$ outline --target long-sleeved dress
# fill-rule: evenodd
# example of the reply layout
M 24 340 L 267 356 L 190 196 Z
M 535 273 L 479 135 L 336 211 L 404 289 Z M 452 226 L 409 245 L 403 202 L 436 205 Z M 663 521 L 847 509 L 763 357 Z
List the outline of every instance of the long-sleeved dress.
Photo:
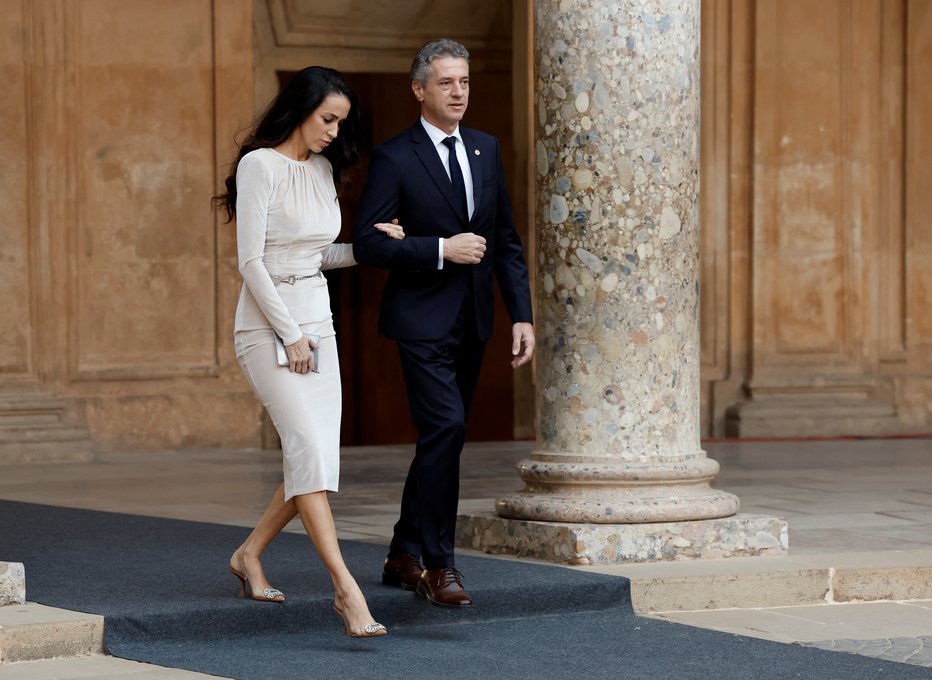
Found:
M 306 161 L 295 161 L 269 148 L 251 151 L 240 160 L 237 170 L 237 244 L 239 268 L 244 280 L 235 314 L 234 337 L 236 356 L 250 384 L 262 400 L 280 436 L 284 462 L 284 491 L 286 501 L 294 496 L 323 490 L 337 491 L 339 475 L 339 437 L 341 413 L 341 384 L 328 287 L 320 270 L 355 265 L 350 244 L 333 244 L 340 231 L 340 211 L 329 160 L 313 152 Z M 319 373 L 297 374 L 277 364 L 273 334 L 277 333 L 287 346 L 298 340 L 302 333 L 320 335 Z

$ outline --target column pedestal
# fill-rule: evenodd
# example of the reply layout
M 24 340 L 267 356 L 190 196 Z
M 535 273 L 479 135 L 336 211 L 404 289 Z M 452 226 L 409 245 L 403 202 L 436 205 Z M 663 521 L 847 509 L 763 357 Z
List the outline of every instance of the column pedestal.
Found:
M 736 513 L 739 505 L 738 498 L 732 494 L 712 489 L 709 485 L 720 467 L 701 450 L 690 455 L 670 457 L 657 456 L 641 461 L 626 461 L 606 457 L 536 452 L 518 465 L 518 472 L 525 484 L 524 491 L 497 502 L 496 510 L 501 517 L 552 521 L 599 523 L 638 523 L 706 519 L 730 516 Z
M 788 548 L 788 531 L 786 522 L 773 517 L 745 514 L 720 519 L 636 524 L 588 524 L 507 519 L 490 512 L 459 516 L 457 526 L 456 547 L 478 550 L 492 554 L 503 554 L 577 565 L 608 564 L 701 558 L 718 558 L 785 554 Z

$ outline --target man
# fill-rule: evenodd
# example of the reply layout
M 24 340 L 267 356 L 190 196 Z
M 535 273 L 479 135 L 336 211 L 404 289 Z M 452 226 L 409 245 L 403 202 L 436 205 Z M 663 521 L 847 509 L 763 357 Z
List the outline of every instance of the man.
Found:
M 390 269 L 381 304 L 379 332 L 397 342 L 413 422 L 418 430 L 417 450 L 406 479 L 400 513 L 383 570 L 383 583 L 411 590 L 438 605 L 458 607 L 473 605 L 454 562 L 454 536 L 459 490 L 459 460 L 465 438 L 465 425 L 481 366 L 485 344 L 492 332 L 494 274 L 513 324 L 512 366 L 516 368 L 530 361 L 534 345 L 528 275 L 521 242 L 513 224 L 498 142 L 493 136 L 458 126 L 467 109 L 469 90 L 469 52 L 452 40 L 436 40 L 425 45 L 416 55 L 411 70 L 412 90 L 421 106 L 421 118 L 411 128 L 374 149 L 354 235 L 354 252 L 357 262 Z M 373 225 L 397 218 L 406 231 L 404 240 L 386 239 Z

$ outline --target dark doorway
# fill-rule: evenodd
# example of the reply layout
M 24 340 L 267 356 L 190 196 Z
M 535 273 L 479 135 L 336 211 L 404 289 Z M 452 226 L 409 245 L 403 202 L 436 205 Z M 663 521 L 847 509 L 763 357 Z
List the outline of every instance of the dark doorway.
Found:
M 414 442 L 417 433 L 411 423 L 396 346 L 376 332 L 381 291 L 388 273 L 363 266 L 327 272 L 339 350 L 343 387 L 343 417 L 341 435 L 342 445 L 369 445 Z M 374 146 L 411 126 L 420 114 L 407 74 L 361 73 L 343 73 L 344 77 L 357 94 L 367 136 L 362 141 L 361 162 L 354 175 L 352 186 L 341 195 L 343 226 L 339 241 L 350 242 L 368 165 L 369 153 Z M 501 301 L 496 295 L 496 317 L 494 335 L 489 344 L 467 431 L 467 438 L 472 441 L 509 440 L 514 439 L 513 396 L 513 374 L 509 362 L 511 358 L 511 323 Z M 513 158 L 510 73 L 473 73 L 469 107 L 464 123 L 500 138 L 507 177 L 514 177 Z M 294 73 L 279 71 L 279 82 L 284 85 Z

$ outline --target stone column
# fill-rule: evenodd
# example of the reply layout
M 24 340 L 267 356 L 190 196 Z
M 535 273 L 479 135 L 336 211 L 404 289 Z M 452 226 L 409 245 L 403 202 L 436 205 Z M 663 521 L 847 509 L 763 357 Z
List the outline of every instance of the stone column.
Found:
M 719 466 L 699 448 L 698 150 L 699 120 L 699 0 L 540 1 L 536 7 L 537 130 L 536 140 L 538 239 L 538 451 L 519 467 L 527 491 L 499 502 L 498 514 L 513 518 L 604 523 L 670 521 L 731 516 L 738 510 L 738 498 L 708 487 Z
M 698 163 L 699 159 L 699 0 L 537 0 L 535 7 L 535 49 L 537 245 L 537 448 L 519 467 L 525 490 L 497 502 L 498 519 L 472 517 L 463 522 L 459 545 L 581 562 L 753 553 L 785 545 L 785 526 L 769 517 L 749 528 L 745 519 L 715 520 L 736 515 L 738 497 L 709 487 L 720 466 L 701 450 L 699 431 Z

